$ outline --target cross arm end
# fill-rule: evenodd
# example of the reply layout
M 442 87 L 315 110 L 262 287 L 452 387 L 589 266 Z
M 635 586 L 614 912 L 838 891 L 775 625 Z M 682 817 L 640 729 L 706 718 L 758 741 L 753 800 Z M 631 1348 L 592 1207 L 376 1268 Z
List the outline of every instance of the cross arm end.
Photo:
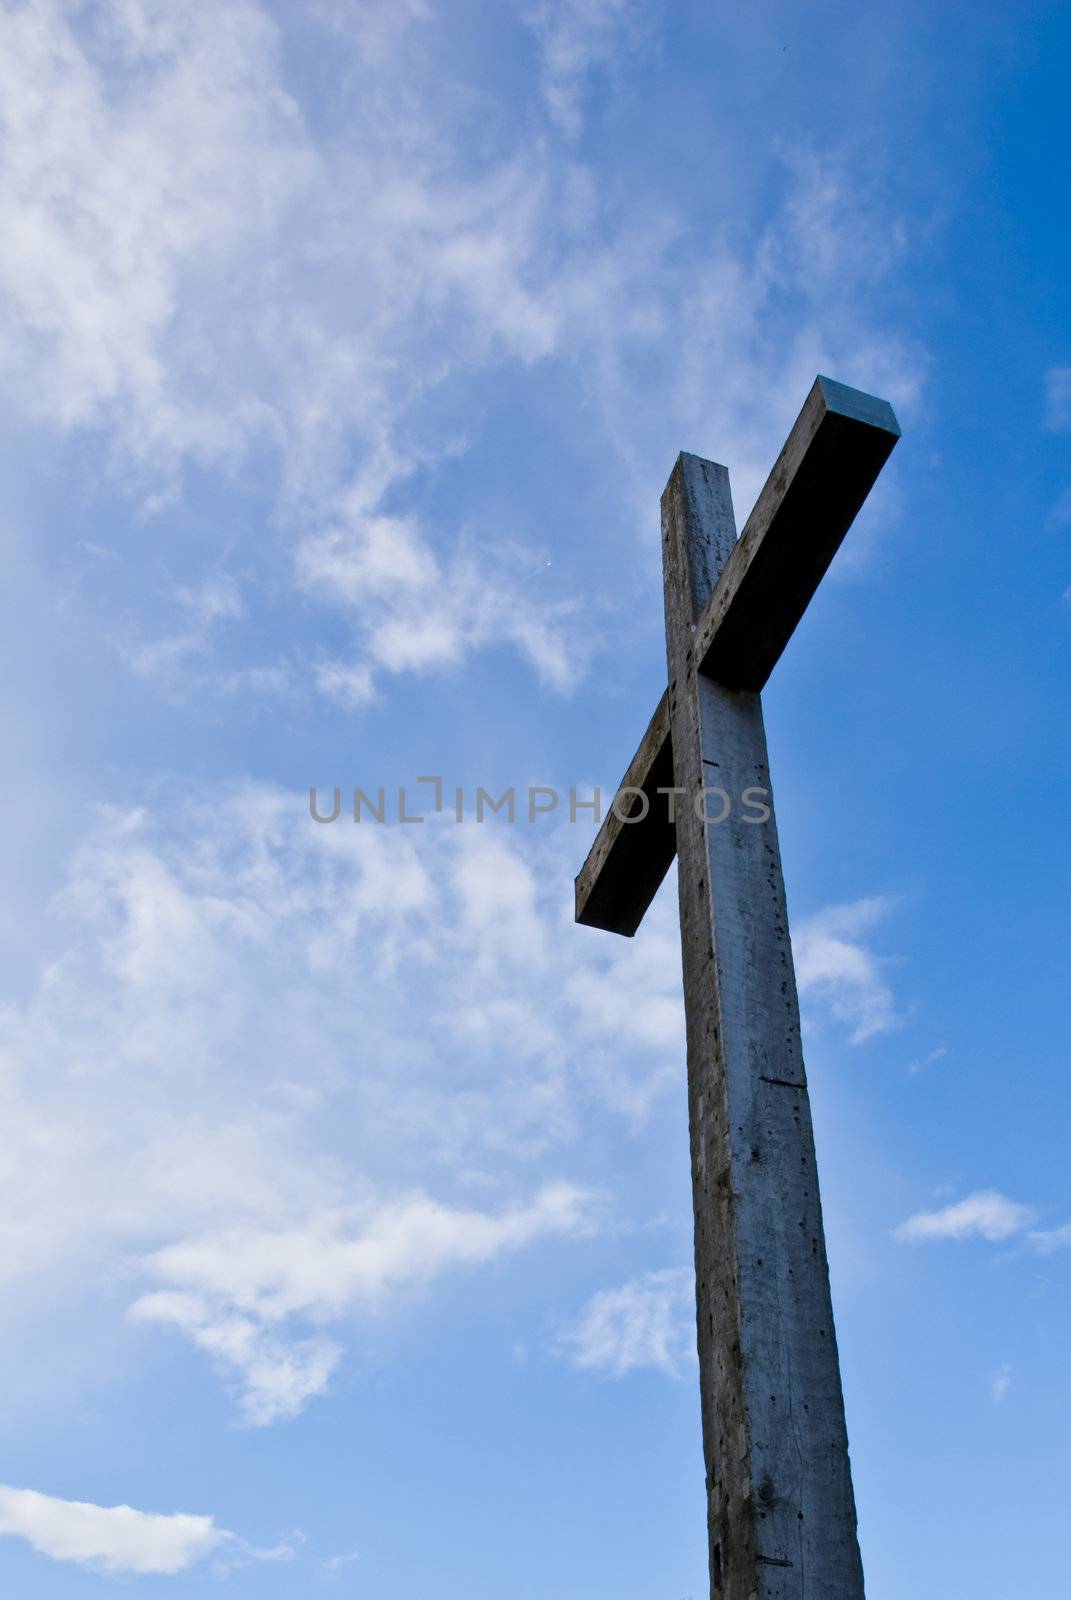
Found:
M 901 429 L 892 406 L 888 401 L 819 374 L 815 381 L 815 387 L 820 393 L 825 410 L 890 434 L 895 439 L 901 438 Z
M 670 821 L 666 796 L 656 791 L 673 786 L 673 761 L 667 692 L 663 695 L 618 790 L 638 790 L 646 799 L 646 808 L 638 793 L 626 810 L 624 804 L 617 809 L 632 820 L 625 820 L 612 808 L 605 817 L 586 860 L 575 880 L 575 921 L 628 937 L 634 935 L 676 852 L 676 829 Z

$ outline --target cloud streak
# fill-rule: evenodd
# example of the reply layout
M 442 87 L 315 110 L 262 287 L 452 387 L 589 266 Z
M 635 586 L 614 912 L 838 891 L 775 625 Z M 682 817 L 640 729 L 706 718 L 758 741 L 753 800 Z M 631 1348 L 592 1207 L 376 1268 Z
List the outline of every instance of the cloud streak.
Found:
M 947 1206 L 914 1214 L 892 1230 L 892 1236 L 901 1242 L 916 1244 L 931 1242 L 959 1242 L 980 1238 L 994 1244 L 1018 1240 L 1022 1246 L 1040 1255 L 1051 1255 L 1071 1246 L 1071 1222 L 1051 1228 L 1035 1228 L 1036 1212 L 1029 1206 L 1013 1200 L 996 1190 L 979 1190 Z
M 178 1575 L 216 1554 L 240 1552 L 242 1559 L 286 1559 L 294 1553 L 288 1546 L 269 1552 L 258 1552 L 216 1525 L 212 1516 L 183 1513 L 163 1514 L 140 1511 L 125 1505 L 105 1507 L 0 1485 L 0 1534 L 23 1539 L 39 1553 L 61 1562 L 70 1562 L 113 1575 Z
M 1046 425 L 1053 431 L 1071 431 L 1071 367 L 1051 367 L 1046 375 Z
M 241 1415 L 250 1424 L 263 1425 L 298 1415 L 310 1398 L 323 1393 L 343 1351 L 323 1337 L 294 1339 L 272 1332 L 296 1319 L 320 1324 L 381 1308 L 401 1291 L 428 1284 L 450 1269 L 483 1265 L 544 1238 L 581 1236 L 593 1229 L 593 1197 L 567 1184 L 543 1189 L 531 1203 L 496 1214 L 447 1207 L 418 1195 L 396 1205 L 381 1206 L 363 1219 L 334 1214 L 314 1216 L 303 1227 L 286 1230 L 234 1228 L 180 1241 L 157 1252 L 144 1264 L 150 1276 L 171 1287 L 142 1296 L 131 1308 L 135 1319 L 175 1325 L 225 1371 L 237 1374 Z
M 695 1360 L 694 1272 L 670 1269 L 649 1272 L 618 1287 L 598 1292 L 588 1301 L 574 1327 L 559 1341 L 558 1352 L 576 1368 L 619 1380 L 639 1370 L 654 1370 L 670 1377 L 679 1377 Z
M 650 21 L 641 0 L 575 0 L 568 6 L 555 5 L 554 0 L 541 0 L 527 12 L 526 21 L 539 42 L 542 56 L 543 89 L 550 118 L 562 133 L 574 139 L 582 129 L 584 86 L 594 70 L 611 68 L 636 47 Z
M 1011 1200 L 998 1191 L 983 1190 L 972 1193 L 962 1200 L 935 1210 L 916 1213 L 894 1230 L 894 1237 L 903 1242 L 914 1243 L 930 1241 L 961 1241 L 979 1238 L 992 1242 L 1003 1242 L 1023 1232 L 1033 1219 L 1034 1214 L 1029 1208 Z
M 759 234 L 698 240 L 660 198 L 606 194 L 577 155 L 502 108 L 494 155 L 474 161 L 482 136 L 475 112 L 465 116 L 435 43 L 433 10 L 420 5 L 311 6 L 305 30 L 346 112 L 328 130 L 289 90 L 284 65 L 287 22 L 248 0 L 196 0 L 179 10 L 146 0 L 81 9 L 35 0 L 13 12 L 0 50 L 0 203 L 9 219 L 9 245 L 0 264 L 0 359 L 9 407 L 60 432 L 89 431 L 104 444 L 114 478 L 180 549 L 167 513 L 181 507 L 192 468 L 219 486 L 256 489 L 261 538 L 239 581 L 259 595 L 285 589 L 340 619 L 344 635 L 314 660 L 284 648 L 281 660 L 260 660 L 249 624 L 173 629 L 150 617 L 119 642 L 132 669 L 193 690 L 292 694 L 299 685 L 356 711 L 395 676 L 460 666 L 475 650 L 514 651 L 551 691 L 567 691 L 584 672 L 593 645 L 565 587 L 525 584 L 534 562 L 522 515 L 495 527 L 432 511 L 419 492 L 430 473 L 479 446 L 486 409 L 472 383 L 506 373 L 521 390 L 552 365 L 592 396 L 584 425 L 612 447 L 615 513 L 644 519 L 682 434 L 707 439 L 731 462 L 741 505 L 757 491 L 780 431 L 820 367 L 907 399 L 919 384 L 920 355 L 883 329 L 872 296 L 895 240 L 888 228 L 876 253 L 849 178 L 802 154 L 784 174 L 784 198 Z M 558 128 L 576 132 L 585 79 L 621 58 L 644 32 L 644 8 L 628 0 L 585 0 L 581 6 L 533 6 L 527 20 L 540 43 L 544 94 Z M 228 536 L 187 587 L 217 576 Z

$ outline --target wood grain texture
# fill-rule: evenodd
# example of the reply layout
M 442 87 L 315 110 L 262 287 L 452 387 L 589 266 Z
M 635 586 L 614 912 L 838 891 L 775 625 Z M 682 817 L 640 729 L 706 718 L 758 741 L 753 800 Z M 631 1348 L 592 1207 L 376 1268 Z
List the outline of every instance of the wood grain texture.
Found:
M 728 686 L 756 689 L 763 687 L 899 437 L 900 428 L 889 403 L 818 376 L 698 623 L 695 649 L 700 671 Z
M 707 1479 L 712 1594 L 718 1600 L 862 1600 L 863 1586 L 792 958 L 775 821 L 747 822 L 737 808 L 723 824 L 705 825 L 689 804 L 679 810 L 676 830 L 686 1013 L 702 1420 Z M 759 694 L 716 683 L 698 671 L 695 620 L 712 578 L 711 551 L 721 549 L 730 508 L 726 475 L 722 507 L 714 519 L 695 490 L 696 458 L 680 458 L 662 499 L 669 707 L 676 782 L 693 793 L 712 785 L 736 795 L 749 786 L 770 787 Z M 709 469 L 706 484 L 717 487 L 724 469 Z
M 696 571 L 689 579 L 697 658 L 704 673 L 731 687 L 762 688 L 899 436 L 899 426 L 889 403 L 819 376 L 812 389 L 736 544 L 727 474 L 696 456 L 682 455 L 684 492 L 693 497 L 693 523 L 709 525 L 708 547 L 696 552 Z M 668 715 L 664 695 L 622 783 L 642 788 L 651 803 L 645 819 L 625 824 L 608 815 L 576 882 L 576 921 L 629 936 L 637 929 L 672 860 L 676 844 L 665 801 L 656 799 L 656 789 L 674 784 Z

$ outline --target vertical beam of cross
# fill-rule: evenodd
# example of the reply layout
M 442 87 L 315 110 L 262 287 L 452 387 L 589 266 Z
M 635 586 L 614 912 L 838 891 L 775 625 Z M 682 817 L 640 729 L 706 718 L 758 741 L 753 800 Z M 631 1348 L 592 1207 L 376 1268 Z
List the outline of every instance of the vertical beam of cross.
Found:
M 676 852 L 684 977 L 702 1418 L 713 1600 L 863 1600 L 863 1583 L 794 973 L 760 699 L 762 688 L 900 434 L 888 403 L 821 377 L 814 385 L 738 540 L 726 468 L 690 455 L 680 456 L 662 499 L 668 687 L 623 780 L 632 798 L 606 818 L 576 882 L 577 921 L 632 936 Z M 740 801 L 758 790 L 769 812 Z M 657 803 L 674 789 L 675 816 Z M 696 800 L 712 790 L 710 813 Z
M 681 936 L 686 1004 L 690 1136 L 694 1195 L 697 1316 L 713 1593 L 725 1600 L 860 1600 L 863 1584 L 781 862 L 773 810 L 765 822 L 735 803 L 725 821 L 707 826 L 690 800 L 707 787 L 737 798 L 751 787 L 769 794 L 770 782 L 760 696 L 755 690 L 726 688 L 697 670 L 694 629 L 736 538 L 727 472 L 723 467 L 682 455 L 663 495 L 662 510 L 670 721 L 676 785 L 687 792 L 676 821 Z M 712 794 L 709 815 L 718 816 L 723 802 Z

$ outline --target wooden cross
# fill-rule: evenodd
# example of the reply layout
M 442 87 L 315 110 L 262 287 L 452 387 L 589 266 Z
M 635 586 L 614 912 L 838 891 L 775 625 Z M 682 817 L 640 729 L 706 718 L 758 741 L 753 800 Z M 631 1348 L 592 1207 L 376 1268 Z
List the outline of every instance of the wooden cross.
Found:
M 760 692 L 901 432 L 889 403 L 819 376 L 738 540 L 726 467 L 681 453 L 661 499 L 668 685 L 620 787 L 635 792 L 607 816 L 576 882 L 576 920 L 627 936 L 634 933 L 676 853 L 685 999 L 702 1426 L 708 1501 L 711 1591 L 716 1600 L 862 1600 L 864 1589 L 785 896 L 770 786 Z

